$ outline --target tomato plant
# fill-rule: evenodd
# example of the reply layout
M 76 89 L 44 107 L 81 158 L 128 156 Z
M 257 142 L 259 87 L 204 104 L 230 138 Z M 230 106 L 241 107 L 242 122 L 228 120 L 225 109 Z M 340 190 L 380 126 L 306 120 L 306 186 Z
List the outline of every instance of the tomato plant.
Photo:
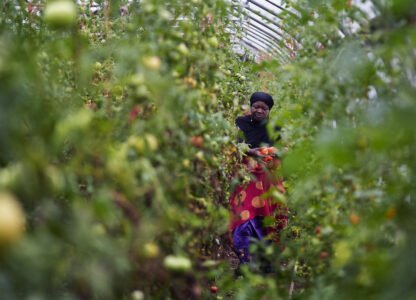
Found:
M 234 53 L 231 31 L 238 36 L 243 30 L 236 21 L 243 18 L 239 11 L 233 15 L 230 3 L 220 0 L 196 1 L 51 1 L 3 1 L 0 11 L 0 216 L 0 290 L 4 299 L 212 299 L 307 299 L 415 298 L 415 293 L 415 138 L 415 7 L 413 1 L 366 1 L 366 10 L 359 1 L 281 1 L 285 9 L 279 16 L 290 38 L 279 44 L 282 49 L 276 56 Z M 266 275 L 251 268 L 242 267 L 239 275 L 235 273 L 236 261 L 227 232 L 229 198 L 234 187 L 251 179 L 240 162 L 247 145 L 238 144 L 234 119 L 246 109 L 250 93 L 267 90 L 277 102 L 269 118 L 269 128 L 282 127 L 281 138 L 266 155 L 277 155 L 283 164 L 275 171 L 284 176 L 286 192 L 269 191 L 272 198 L 288 206 L 288 225 L 281 233 L 279 244 L 255 245 L 251 251 L 270 260 L 275 274 Z

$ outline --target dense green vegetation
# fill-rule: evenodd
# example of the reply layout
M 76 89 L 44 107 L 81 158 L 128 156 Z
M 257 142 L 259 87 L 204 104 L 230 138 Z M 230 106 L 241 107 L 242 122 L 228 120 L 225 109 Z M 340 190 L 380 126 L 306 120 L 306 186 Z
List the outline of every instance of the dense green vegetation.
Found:
M 416 108 L 416 8 L 413 0 L 372 1 L 375 17 L 371 18 L 350 1 L 283 1 L 284 6 L 299 13 L 282 12 L 282 25 L 291 35 L 286 42 L 294 47 L 291 59 L 273 58 L 258 63 L 253 60 L 242 61 L 233 51 L 226 28 L 235 28 L 228 4 L 220 0 L 169 1 L 149 0 L 129 3 L 125 1 L 98 2 L 104 8 L 93 13 L 91 3 L 81 6 L 58 0 L 45 2 L 3 1 L 0 8 L 0 299 L 286 299 L 414 299 L 416 295 L 416 226 L 415 222 Z M 236 144 L 234 118 L 241 113 L 251 93 L 260 90 L 269 91 L 277 101 L 269 123 L 282 126 L 282 140 L 276 144 L 281 157 L 287 193 L 272 193 L 275 199 L 289 206 L 288 225 L 282 233 L 281 244 L 257 250 L 267 253 L 273 262 L 277 273 L 266 275 L 243 268 L 244 276 L 237 278 L 229 263 L 228 218 L 228 197 L 234 185 L 248 178 L 237 162 L 244 151 Z

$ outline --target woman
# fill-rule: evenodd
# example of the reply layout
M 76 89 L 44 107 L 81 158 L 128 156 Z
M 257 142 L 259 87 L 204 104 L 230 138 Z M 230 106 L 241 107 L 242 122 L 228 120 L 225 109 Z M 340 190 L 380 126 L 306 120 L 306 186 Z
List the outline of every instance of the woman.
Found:
M 272 231 L 281 230 L 286 224 L 286 216 L 279 214 L 276 217 L 276 212 L 279 212 L 280 206 L 273 202 L 271 198 L 262 198 L 263 194 L 268 191 L 271 187 L 275 187 L 278 191 L 283 193 L 284 189 L 281 178 L 276 178 L 271 170 L 277 168 L 280 164 L 279 160 L 275 157 L 272 159 L 268 157 L 271 161 L 266 164 L 261 161 L 268 154 L 267 151 L 274 152 L 269 154 L 275 154 L 275 148 L 263 148 L 272 146 L 273 142 L 269 137 L 266 126 L 270 110 L 274 104 L 273 98 L 269 94 L 262 92 L 257 92 L 252 94 L 250 100 L 252 114 L 236 118 L 236 124 L 243 134 L 244 142 L 249 145 L 248 155 L 244 157 L 243 163 L 247 165 L 250 172 L 255 178 L 245 185 L 238 186 L 230 199 L 231 213 L 230 231 L 232 232 L 234 250 L 238 256 L 242 264 L 250 263 L 251 259 L 249 249 L 250 243 L 254 240 L 262 240 Z M 263 224 L 264 217 L 272 217 L 276 218 L 278 225 L 274 228 L 266 228 Z

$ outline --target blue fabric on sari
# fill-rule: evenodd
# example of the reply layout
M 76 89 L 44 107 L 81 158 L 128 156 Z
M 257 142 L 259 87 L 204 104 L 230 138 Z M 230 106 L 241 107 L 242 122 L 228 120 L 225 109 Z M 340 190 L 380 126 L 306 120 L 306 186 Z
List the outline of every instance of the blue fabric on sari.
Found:
M 233 244 L 234 250 L 242 264 L 247 264 L 252 260 L 252 256 L 249 252 L 249 247 L 252 242 L 256 240 L 262 241 L 267 235 L 266 229 L 263 224 L 263 216 L 257 216 L 239 225 L 233 232 Z

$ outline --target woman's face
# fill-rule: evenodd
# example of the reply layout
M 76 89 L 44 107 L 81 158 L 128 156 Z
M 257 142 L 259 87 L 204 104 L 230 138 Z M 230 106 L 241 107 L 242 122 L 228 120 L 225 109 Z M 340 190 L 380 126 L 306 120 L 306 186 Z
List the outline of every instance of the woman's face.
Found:
M 268 116 L 269 112 L 269 108 L 266 103 L 265 103 L 261 101 L 256 101 L 258 102 L 254 102 L 251 107 L 251 114 L 254 120 L 258 121 L 262 121 L 263 120 Z

